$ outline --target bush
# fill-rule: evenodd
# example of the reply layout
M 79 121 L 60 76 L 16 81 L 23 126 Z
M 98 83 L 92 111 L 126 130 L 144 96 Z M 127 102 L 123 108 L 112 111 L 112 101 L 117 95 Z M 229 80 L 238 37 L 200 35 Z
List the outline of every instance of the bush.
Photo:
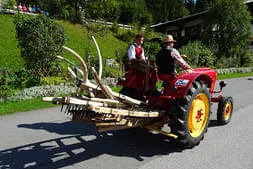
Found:
M 5 85 L 0 85 L 0 103 L 2 100 L 6 101 L 8 97 L 13 95 L 15 92 L 15 90 L 11 88 L 9 87 L 11 86 Z
M 59 85 L 66 82 L 63 78 L 62 80 L 62 77 L 58 77 L 53 76 L 49 77 L 44 77 L 40 79 L 41 85 Z
M 246 67 L 248 67 L 253 66 L 253 51 L 248 50 L 245 54 L 246 55 L 241 56 L 241 61 L 240 59 L 241 66 Z
M 114 33 L 118 34 L 119 32 L 120 27 L 119 26 L 117 22 L 114 22 L 111 28 L 111 31 Z
M 194 41 L 196 42 L 191 42 L 187 44 L 187 45 L 183 47 L 179 50 L 181 54 L 184 54 L 188 56 L 187 61 L 192 67 L 212 67 L 214 64 L 215 57 L 213 53 L 210 49 L 206 47 L 199 41 Z
M 34 76 L 31 72 L 31 71 L 24 69 L 14 72 L 10 72 L 8 76 L 8 84 L 10 88 L 17 89 L 21 89 L 40 85 L 40 81 L 39 76 Z
M 224 57 L 224 56 L 217 60 L 216 67 L 218 68 L 222 68 L 239 67 L 249 67 L 253 66 L 253 52 L 249 50 L 242 52 L 241 55 L 242 56 L 238 56 Z
M 0 73 L 0 103 L 3 100 L 7 100 L 7 97 L 12 95 L 15 91 L 15 88 L 14 87 L 10 85 L 12 83 L 13 79 L 14 78 L 11 78 L 10 74 L 8 70 L 9 69 L 2 69 Z
M 85 25 L 88 31 L 89 32 L 93 35 L 96 34 L 103 37 L 104 36 L 108 33 L 110 29 L 103 23 L 97 22 L 95 20 L 95 23 L 92 23 L 92 21 L 90 22 L 89 23 Z
M 36 17 L 26 16 L 20 14 L 15 18 L 14 22 L 16 26 L 16 30 L 17 36 L 19 43 L 20 48 L 21 46 L 21 56 L 25 59 L 26 63 L 26 69 L 30 71 L 30 75 L 34 77 L 46 76 L 52 72 L 52 67 L 55 67 L 56 63 L 55 64 L 56 55 L 62 52 L 62 47 L 65 41 L 63 28 L 54 22 L 44 15 L 40 15 Z
M 150 57 L 150 60 L 155 60 L 156 55 L 159 51 L 161 49 L 160 45 L 161 47 L 160 43 L 156 42 L 145 42 L 143 46 L 145 51 L 145 56 L 148 57 L 146 56 Z
M 16 1 L 14 0 L 3 0 L 2 2 L 0 1 L 1 4 L 0 5 L 4 6 L 3 7 L 3 8 L 12 9 L 13 9 L 16 4 Z
M 106 66 L 104 68 L 104 77 L 110 77 L 117 78 L 123 75 L 123 74 L 122 70 L 118 67 L 114 67 Z
M 130 43 L 132 43 L 135 37 L 135 33 L 132 31 L 129 30 L 119 35 L 118 38 L 123 41 Z
M 217 60 L 216 59 L 215 66 L 215 67 L 220 69 L 221 68 L 225 68 L 238 67 L 240 62 L 238 59 L 239 58 L 225 57 L 224 56 L 222 57 Z

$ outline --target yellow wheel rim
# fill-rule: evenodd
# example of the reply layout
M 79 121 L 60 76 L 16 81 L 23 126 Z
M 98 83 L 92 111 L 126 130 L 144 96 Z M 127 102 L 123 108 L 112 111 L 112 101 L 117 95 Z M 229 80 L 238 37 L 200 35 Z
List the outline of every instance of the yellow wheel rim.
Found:
M 226 121 L 230 118 L 232 110 L 232 103 L 229 101 L 226 105 L 224 111 L 224 118 Z
M 209 116 L 209 100 L 206 94 L 205 94 L 202 93 L 198 94 L 192 102 L 189 113 L 188 120 L 188 131 L 189 131 L 191 136 L 193 137 L 197 137 L 201 135 L 205 128 L 206 127 Z

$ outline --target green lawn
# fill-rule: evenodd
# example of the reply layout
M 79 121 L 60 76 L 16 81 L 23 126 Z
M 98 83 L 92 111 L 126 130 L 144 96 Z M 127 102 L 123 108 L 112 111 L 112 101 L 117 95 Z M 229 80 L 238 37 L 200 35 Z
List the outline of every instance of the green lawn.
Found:
M 231 78 L 235 78 L 249 76 L 253 76 L 253 72 L 248 72 L 250 73 L 234 73 L 230 74 L 220 75 L 217 77 L 218 80 Z
M 34 100 L 29 100 L 17 102 L 12 102 L 0 103 L 0 115 L 12 113 L 19 112 L 23 112 L 33 110 L 44 108 L 56 106 L 51 103 L 47 102 L 42 102 L 41 99 L 32 99 Z
M 78 24 L 71 24 L 70 22 L 66 21 L 57 21 L 57 23 L 64 27 L 65 34 L 66 38 L 66 45 L 74 50 L 78 53 L 85 58 L 87 58 L 87 53 L 89 52 L 91 56 L 97 57 L 98 56 L 97 51 L 94 44 L 92 40 L 88 38 L 88 33 L 86 27 L 82 25 Z M 129 45 L 125 42 L 123 42 L 116 38 L 112 32 L 108 31 L 105 33 L 99 33 L 101 34 L 94 33 L 93 35 L 95 38 L 98 44 L 102 54 L 103 58 L 115 58 L 115 50 L 123 50 L 127 51 L 127 46 Z
M 0 68 L 2 68 L 6 67 L 10 70 L 18 70 L 22 68 L 24 64 L 24 60 L 21 56 L 20 58 L 20 50 L 18 47 L 18 43 L 15 36 L 16 34 L 15 26 L 13 22 L 14 18 L 14 16 L 13 15 L 9 15 L 3 14 L 0 13 L 0 59 Z
M 43 102 L 40 97 L 36 99 L 23 101 L 17 102 L 0 102 L 0 115 L 8 114 L 18 112 L 22 112 L 39 109 L 44 108 L 53 107 L 58 105 L 53 104 L 50 102 Z M 121 88 L 120 86 L 119 86 L 111 88 L 116 92 L 119 92 Z

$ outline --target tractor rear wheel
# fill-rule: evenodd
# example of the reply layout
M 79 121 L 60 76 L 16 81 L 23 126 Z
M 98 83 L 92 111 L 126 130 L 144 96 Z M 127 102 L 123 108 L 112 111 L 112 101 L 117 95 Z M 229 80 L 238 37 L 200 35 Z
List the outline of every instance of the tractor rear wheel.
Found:
M 179 143 L 185 147 L 191 148 L 192 147 L 200 143 L 200 141 L 204 138 L 204 134 L 206 133 L 209 121 L 210 113 L 210 96 L 207 87 L 200 82 L 198 81 L 194 81 L 192 85 L 189 89 L 188 91 L 185 99 L 176 100 L 175 109 L 173 113 L 173 117 L 171 127 L 172 133 L 177 135 Z
M 232 97 L 222 97 L 222 99 L 220 100 L 218 104 L 217 117 L 218 124 L 223 125 L 224 125 L 230 122 L 232 116 L 233 106 L 233 101 Z

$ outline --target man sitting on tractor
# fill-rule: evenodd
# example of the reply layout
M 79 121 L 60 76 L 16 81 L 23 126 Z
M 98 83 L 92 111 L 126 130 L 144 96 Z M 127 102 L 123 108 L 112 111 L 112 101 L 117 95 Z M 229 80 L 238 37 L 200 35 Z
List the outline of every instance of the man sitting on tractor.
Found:
M 144 36 L 141 34 L 137 34 L 135 38 L 135 42 L 129 47 L 128 52 L 128 61 L 126 65 L 126 70 L 132 69 L 133 70 L 142 71 L 140 72 L 145 72 L 145 62 L 144 49 L 142 46 L 144 40 Z M 141 69 L 143 69 L 144 67 L 144 70 Z
M 149 69 L 151 68 L 150 64 L 148 60 L 145 60 L 144 54 L 144 50 L 142 46 L 144 38 L 144 36 L 140 34 L 136 35 L 134 44 L 131 45 L 128 50 L 128 59 L 126 63 L 125 64 L 125 70 L 126 72 L 123 79 L 119 79 L 118 85 L 122 85 L 124 86 L 120 93 L 124 94 L 137 99 L 143 99 L 142 96 L 145 92 L 147 92 L 151 89 L 153 89 L 154 84 L 155 86 L 156 78 L 155 69 Z
M 172 35 L 165 35 L 162 41 L 162 47 L 161 49 L 156 56 L 156 62 L 158 69 L 158 76 L 160 80 L 165 81 L 172 81 L 175 77 L 177 75 L 175 67 L 175 62 L 179 63 L 182 68 L 188 73 L 192 73 L 193 71 L 192 69 L 183 58 L 184 58 L 188 57 L 184 55 L 180 55 L 178 51 L 174 48 L 174 44 L 176 41 L 174 40 Z

